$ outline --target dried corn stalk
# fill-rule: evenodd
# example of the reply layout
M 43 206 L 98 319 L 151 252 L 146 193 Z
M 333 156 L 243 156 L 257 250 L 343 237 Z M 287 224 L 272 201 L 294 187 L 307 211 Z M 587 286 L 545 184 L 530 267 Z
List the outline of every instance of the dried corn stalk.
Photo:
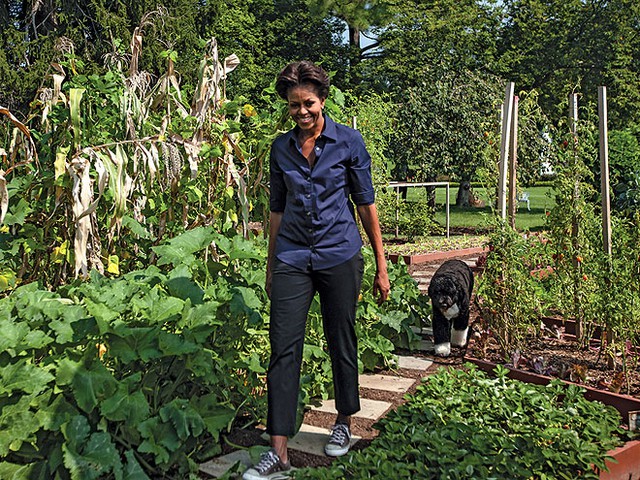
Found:
M 37 164 L 38 160 L 35 144 L 28 128 L 13 115 L 6 107 L 0 106 L 0 113 L 8 118 L 16 128 L 13 133 L 11 142 L 8 153 L 4 148 L 0 148 L 0 158 L 3 164 L 8 163 L 7 158 L 14 164 L 5 171 L 0 168 L 0 224 L 2 224 L 8 210 L 8 194 L 6 177 L 16 167 L 27 164 L 33 161 Z M 19 155 L 19 151 L 25 154 L 21 162 L 14 163 Z M 23 133 L 21 138 L 18 132 Z M 22 137 L 26 138 L 26 143 Z
M 74 243 L 75 265 L 75 273 L 76 277 L 80 275 L 85 277 L 88 275 L 87 246 L 89 238 L 91 234 L 91 221 L 89 215 L 84 214 L 88 210 L 91 203 L 92 191 L 90 173 L 90 163 L 88 159 L 83 157 L 77 157 L 72 160 L 68 170 L 73 180 L 72 194 L 74 219 L 76 224 L 76 229 Z

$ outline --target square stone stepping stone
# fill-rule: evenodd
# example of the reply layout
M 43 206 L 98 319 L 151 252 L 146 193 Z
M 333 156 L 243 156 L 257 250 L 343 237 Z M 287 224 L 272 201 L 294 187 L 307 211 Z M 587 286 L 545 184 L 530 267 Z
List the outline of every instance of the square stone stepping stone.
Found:
M 433 335 L 433 331 L 432 327 L 425 327 L 423 328 L 415 326 L 410 327 L 413 332 L 418 335 L 428 335 L 432 336 Z
M 414 384 L 415 380 L 408 378 L 384 375 L 376 374 L 365 374 L 359 376 L 359 383 L 361 387 L 379 390 L 402 393 L 405 392 Z
M 318 427 L 306 424 L 302 424 L 298 433 L 288 441 L 288 448 L 319 456 L 325 456 L 324 447 L 330 435 L 330 427 Z M 351 441 L 352 446 L 362 437 L 353 435 Z M 263 438 L 268 439 L 269 437 L 266 433 L 263 434 Z
M 420 340 L 416 348 L 420 351 L 428 352 L 433 353 L 434 351 L 434 345 L 433 341 L 429 340 Z
M 398 368 L 401 368 L 417 370 L 426 370 L 432 366 L 433 362 L 427 359 L 410 356 L 399 356 L 397 363 Z
M 388 402 L 361 398 L 360 400 L 361 410 L 353 415 L 355 417 L 370 419 L 375 420 L 379 418 L 390 408 L 392 404 Z M 317 407 L 312 407 L 313 410 L 335 414 L 338 414 L 335 405 L 335 400 L 332 399 L 323 401 L 321 405 Z
M 226 455 L 220 456 L 200 465 L 199 470 L 215 478 L 218 478 L 222 476 L 234 465 L 239 461 L 243 465 L 247 468 L 252 465 L 252 461 L 247 450 L 237 450 Z

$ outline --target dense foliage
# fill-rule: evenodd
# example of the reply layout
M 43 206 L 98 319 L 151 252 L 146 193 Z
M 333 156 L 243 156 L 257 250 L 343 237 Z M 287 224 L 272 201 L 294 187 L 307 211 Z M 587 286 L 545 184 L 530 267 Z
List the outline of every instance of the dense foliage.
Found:
M 436 478 L 495 479 L 566 478 L 599 478 L 593 467 L 603 468 L 606 452 L 621 443 L 625 433 L 619 428 L 620 416 L 613 407 L 585 400 L 582 389 L 555 381 L 548 386 L 538 386 L 507 379 L 508 369 L 498 367 L 493 379 L 469 364 L 467 370 L 443 369 L 430 376 L 404 404 L 376 424 L 380 432 L 366 450 L 352 452 L 326 468 L 305 469 L 294 472 L 297 479 Z
M 263 422 L 266 414 L 265 377 L 268 360 L 268 301 L 264 288 L 266 241 L 248 241 L 239 236 L 230 239 L 208 227 L 198 227 L 154 248 L 158 264 L 111 279 L 93 271 L 90 281 L 76 281 L 51 293 L 34 283 L 21 286 L 0 301 L 0 408 L 0 478 L 118 478 L 185 478 L 197 471 L 197 464 L 221 452 L 221 438 L 232 428 Z M 410 346 L 416 338 L 411 329 L 429 314 L 428 304 L 402 266 L 390 265 L 390 279 L 395 286 L 388 302 L 379 307 L 372 294 L 373 254 L 367 249 L 363 296 L 358 307 L 359 356 L 362 370 L 391 363 L 395 345 Z M 315 300 L 311 309 L 303 363 L 301 404 L 308 403 L 311 398 L 328 398 L 332 393 L 330 362 L 323 336 L 319 305 Z
M 616 0 L 607 2 L 512 0 L 503 2 L 469 1 L 420 2 L 360 1 L 337 2 L 310 0 L 266 0 L 207 2 L 143 0 L 132 5 L 102 0 L 83 2 L 54 0 L 22 1 L 11 0 L 0 5 L 0 105 L 8 107 L 23 122 L 29 117 L 29 106 L 46 76 L 56 73 L 51 65 L 70 53 L 85 63 L 87 74 L 102 74 L 111 62 L 127 64 L 137 53 L 129 39 L 140 34 L 145 40 L 140 64 L 157 80 L 165 73 L 164 52 L 179 52 L 177 67 L 183 74 L 181 78 L 183 94 L 190 95 L 197 89 L 197 79 L 184 73 L 196 71 L 210 38 L 217 38 L 222 56 L 237 54 L 241 62 L 227 91 L 231 99 L 243 94 L 251 104 L 263 107 L 262 91 L 286 62 L 306 58 L 323 63 L 338 87 L 364 96 L 374 91 L 391 93 L 393 103 L 405 104 L 407 89 L 423 86 L 432 93 L 434 105 L 444 105 L 459 95 L 448 88 L 435 88 L 440 80 L 455 78 L 463 71 L 465 77 L 484 79 L 497 88 L 506 80 L 516 81 L 516 91 L 534 96 L 542 114 L 527 135 L 520 167 L 527 172 L 522 178 L 535 179 L 539 161 L 554 161 L 553 157 L 541 159 L 535 154 L 548 155 L 543 144 L 566 111 L 566 95 L 577 92 L 585 105 L 595 105 L 597 85 L 608 85 L 609 93 L 611 130 L 630 132 L 638 140 L 640 90 L 638 17 L 640 6 L 633 0 Z M 464 169 L 470 154 L 477 160 L 486 153 L 479 143 L 462 148 L 443 137 L 432 147 L 443 151 L 457 169 Z M 464 94 L 469 110 L 485 114 L 484 82 Z M 487 132 L 497 136 L 498 128 L 464 132 L 472 139 Z M 399 145 L 412 142 L 411 133 L 397 129 Z M 7 143 L 8 132 L 0 131 L 1 144 Z M 498 104 L 487 117 L 499 118 Z

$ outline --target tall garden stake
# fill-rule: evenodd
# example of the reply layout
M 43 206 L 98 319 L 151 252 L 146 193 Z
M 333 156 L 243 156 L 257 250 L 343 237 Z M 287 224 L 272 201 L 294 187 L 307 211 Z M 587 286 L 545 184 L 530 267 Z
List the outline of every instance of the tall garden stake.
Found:
M 514 93 L 514 82 L 507 82 L 505 100 L 503 105 L 502 112 L 501 143 L 499 167 L 498 201 L 497 205 L 500 218 L 506 219 L 506 202 L 507 172 L 508 168 L 507 161 L 509 150 L 511 128 Z
M 612 239 L 610 201 L 609 168 L 608 153 L 608 118 L 607 107 L 606 86 L 598 86 L 599 135 L 599 149 L 601 169 L 601 191 L 602 213 L 603 245 L 607 260 L 607 268 L 610 274 L 606 276 L 606 282 L 609 283 L 612 277 L 611 273 L 612 265 L 611 261 L 612 251 Z M 613 342 L 613 327 L 610 323 L 610 319 L 608 315 L 606 320 L 607 344 L 610 346 Z M 608 364 L 612 369 L 615 365 L 614 356 L 608 356 Z
M 573 151 L 574 171 L 575 169 L 575 164 L 578 160 L 578 138 L 577 134 L 578 122 L 578 98 L 577 94 L 573 93 L 569 96 L 570 126 L 573 139 Z M 579 287 L 574 284 L 573 293 L 574 297 L 573 301 L 575 318 L 575 332 L 577 340 L 581 343 L 583 335 L 583 316 L 580 308 Z M 574 208 L 571 231 L 571 241 L 574 252 L 578 250 L 579 244 L 579 223 L 578 214 Z M 578 178 L 575 178 L 573 198 L 574 207 L 580 196 L 580 183 Z M 575 255 L 572 255 L 573 268 L 576 270 L 580 268 L 579 263 Z

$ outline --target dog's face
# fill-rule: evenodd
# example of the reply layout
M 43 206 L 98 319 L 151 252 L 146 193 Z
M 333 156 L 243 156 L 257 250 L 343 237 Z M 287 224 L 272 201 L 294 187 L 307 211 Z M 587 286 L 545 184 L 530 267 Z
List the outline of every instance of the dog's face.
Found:
M 457 302 L 459 295 L 458 287 L 454 281 L 447 277 L 443 277 L 436 280 L 435 278 L 429 293 L 434 306 L 440 310 L 444 314 Z

